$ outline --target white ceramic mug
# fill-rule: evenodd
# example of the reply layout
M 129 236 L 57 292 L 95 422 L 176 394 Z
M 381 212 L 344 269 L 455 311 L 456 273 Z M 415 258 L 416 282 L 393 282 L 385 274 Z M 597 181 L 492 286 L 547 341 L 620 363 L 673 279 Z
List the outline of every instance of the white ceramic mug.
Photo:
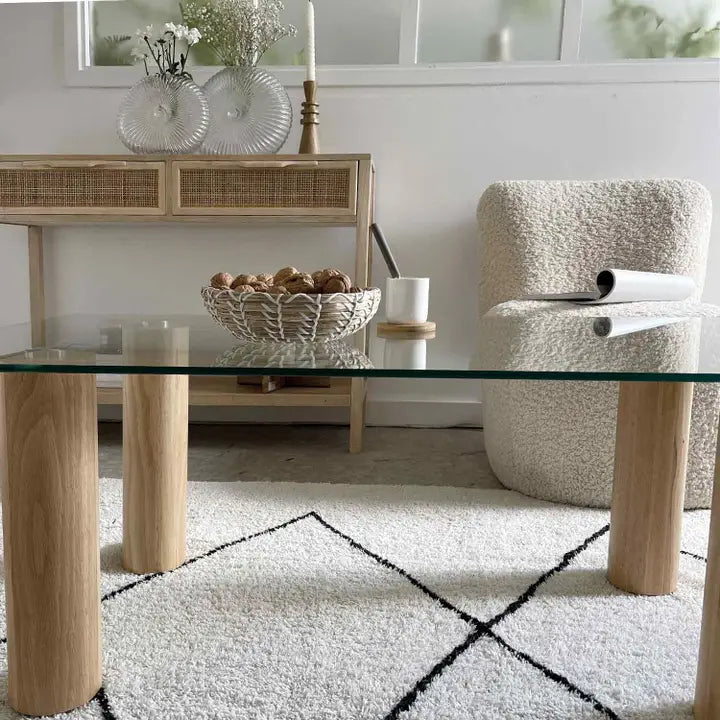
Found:
M 388 278 L 386 284 L 386 314 L 388 323 L 403 324 L 418 324 L 427 322 L 429 306 L 429 278 L 402 278 Z

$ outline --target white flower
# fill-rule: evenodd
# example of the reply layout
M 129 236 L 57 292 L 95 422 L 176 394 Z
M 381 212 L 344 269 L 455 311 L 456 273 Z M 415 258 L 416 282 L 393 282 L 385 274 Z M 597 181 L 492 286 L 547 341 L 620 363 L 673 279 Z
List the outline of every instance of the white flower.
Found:
M 151 41 L 153 39 L 154 29 L 153 25 L 148 25 L 144 30 L 140 29 L 136 30 L 136 35 L 141 38 L 147 38 Z
M 201 40 L 202 36 L 200 32 L 197 28 L 193 28 L 187 31 L 187 38 L 188 44 L 192 46 L 196 44 Z
M 183 25 L 177 25 L 174 23 L 166 23 L 164 27 L 165 27 L 165 32 L 172 34 L 175 38 L 180 40 L 187 39 L 188 33 L 188 28 Z

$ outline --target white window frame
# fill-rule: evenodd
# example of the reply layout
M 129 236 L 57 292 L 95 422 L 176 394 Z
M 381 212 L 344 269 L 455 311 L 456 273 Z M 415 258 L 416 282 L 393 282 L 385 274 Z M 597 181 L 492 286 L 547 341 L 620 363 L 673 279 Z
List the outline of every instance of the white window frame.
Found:
M 505 85 L 715 82 L 720 81 L 720 59 L 669 59 L 621 61 L 601 63 L 581 62 L 579 55 L 584 0 L 565 0 L 559 61 L 543 62 L 506 62 L 418 64 L 418 35 L 421 0 L 396 0 L 403 3 L 398 65 L 358 66 L 319 66 L 318 83 L 322 87 L 385 86 L 486 85 Z M 65 84 L 74 87 L 130 87 L 140 78 L 138 67 L 91 66 L 89 0 L 65 2 Z M 273 66 L 272 71 L 286 87 L 301 87 L 305 76 L 305 68 Z M 193 68 L 194 78 L 201 84 L 218 71 L 218 67 Z

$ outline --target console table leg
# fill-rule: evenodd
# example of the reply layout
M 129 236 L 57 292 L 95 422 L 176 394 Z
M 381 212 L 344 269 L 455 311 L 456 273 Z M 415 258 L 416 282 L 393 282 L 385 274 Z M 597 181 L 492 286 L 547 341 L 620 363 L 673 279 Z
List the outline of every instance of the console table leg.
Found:
M 28 226 L 29 287 L 30 291 L 30 311 L 32 343 L 33 347 L 42 347 L 45 343 L 46 335 L 45 322 L 44 258 L 43 226 Z
M 124 380 L 124 401 L 123 446 L 124 460 L 123 558 L 125 569 L 140 574 L 170 570 L 179 566 L 186 558 L 186 507 L 189 385 L 187 376 L 129 375 Z
M 37 374 L 8 374 L 0 379 L 0 460 L 7 610 L 8 690 L 10 706 L 20 713 L 35 716 L 53 715 L 87 704 L 101 687 L 102 675 L 99 577 L 99 521 L 96 387 L 94 375 Z
M 609 581 L 622 590 L 643 595 L 658 595 L 670 593 L 676 589 L 680 550 L 680 540 L 693 390 L 693 383 L 643 382 L 621 382 L 618 409 L 614 484 L 613 483 L 608 574 Z
M 356 454 L 362 452 L 365 420 L 366 399 L 367 381 L 363 378 L 353 378 L 351 382 L 350 411 L 350 454 Z
M 372 163 L 369 159 L 360 162 L 358 169 L 358 192 L 356 242 L 355 283 L 361 287 L 368 287 L 371 276 L 371 233 L 370 226 L 373 220 L 374 204 L 374 173 Z M 362 452 L 366 404 L 367 382 L 366 378 L 353 378 L 351 382 L 350 405 L 350 453 L 355 454 Z M 366 354 L 369 349 L 368 329 L 366 328 L 355 336 L 356 347 Z
M 704 595 L 703 613 L 699 659 L 696 684 L 694 714 L 698 720 L 715 720 L 720 717 L 720 438 L 719 438 L 715 472 L 715 481 L 712 505 L 710 533 Z

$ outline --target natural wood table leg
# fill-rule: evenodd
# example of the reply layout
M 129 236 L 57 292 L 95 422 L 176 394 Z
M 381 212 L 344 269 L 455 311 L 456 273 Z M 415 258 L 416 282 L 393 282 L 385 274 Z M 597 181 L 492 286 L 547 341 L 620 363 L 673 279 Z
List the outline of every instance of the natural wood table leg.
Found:
M 123 440 L 124 466 L 123 555 L 125 569 L 140 574 L 170 570 L 179 566 L 186 558 L 186 508 L 189 386 L 187 376 L 144 375 L 128 375 L 124 382 L 124 407 Z
M 45 344 L 46 336 L 44 264 L 44 234 L 42 226 L 28 226 L 28 246 L 30 305 L 31 335 L 33 347 L 40 347 Z
M 2 483 L 7 619 L 8 687 L 10 705 L 20 713 L 37 716 L 57 714 L 85 704 L 100 690 L 102 678 L 99 573 L 99 532 L 96 386 L 94 375 L 36 374 L 7 374 L 0 378 L 0 479 Z
M 715 481 L 712 505 L 710 533 L 704 594 L 703 614 L 698 668 L 696 685 L 694 713 L 697 720 L 717 720 L 720 716 L 720 439 L 719 437 L 715 471 Z
M 367 382 L 364 378 L 353 378 L 351 382 L 350 424 L 350 454 L 356 454 L 362 452 L 365 421 Z
M 680 542 L 693 388 L 693 383 L 633 382 L 620 382 L 617 425 L 615 469 L 612 497 L 608 578 L 612 584 L 625 591 L 645 595 L 658 595 L 670 593 L 676 589 L 680 550 Z

